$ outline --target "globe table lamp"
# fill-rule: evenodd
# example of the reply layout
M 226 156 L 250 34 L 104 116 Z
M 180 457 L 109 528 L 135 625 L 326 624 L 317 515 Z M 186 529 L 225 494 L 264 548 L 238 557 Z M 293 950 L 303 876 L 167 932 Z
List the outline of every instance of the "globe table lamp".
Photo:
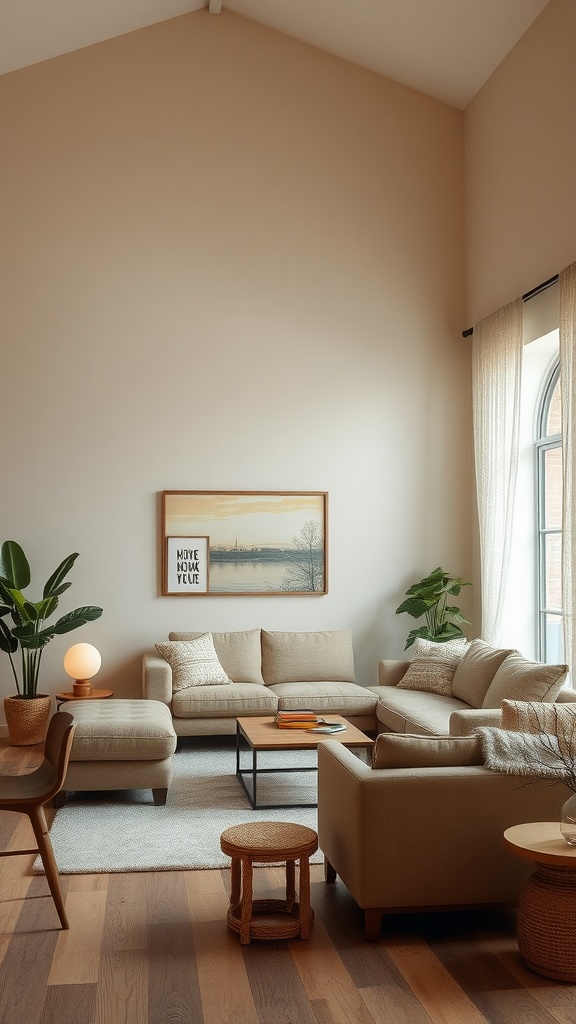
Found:
M 93 645 L 86 643 L 78 643 L 70 648 L 65 654 L 63 663 L 66 673 L 74 680 L 73 691 L 75 697 L 87 697 L 91 692 L 91 679 L 99 670 L 101 666 L 101 656 L 99 652 Z

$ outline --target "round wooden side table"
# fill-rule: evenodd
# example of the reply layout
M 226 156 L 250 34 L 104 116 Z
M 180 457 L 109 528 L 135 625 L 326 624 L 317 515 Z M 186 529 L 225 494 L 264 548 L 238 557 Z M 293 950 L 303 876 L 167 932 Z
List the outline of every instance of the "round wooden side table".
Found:
M 55 696 L 57 707 L 61 704 L 65 702 L 77 700 L 98 700 L 111 698 L 113 695 L 113 691 L 109 689 L 92 689 L 89 694 L 82 696 L 78 696 L 73 693 L 73 691 L 68 691 L 57 693 Z
M 230 928 L 239 933 L 241 944 L 249 944 L 252 938 L 269 939 L 308 938 L 314 917 L 310 902 L 309 857 L 318 849 L 318 837 L 315 831 L 305 826 L 289 823 L 259 821 L 230 827 L 222 833 L 220 843 L 222 851 L 232 858 L 230 907 L 226 918 Z M 253 899 L 253 864 L 258 863 L 275 863 L 286 862 L 286 899 Z M 299 903 L 296 899 L 295 865 L 299 860 Z
M 568 844 L 562 836 L 559 822 L 538 822 L 513 826 L 504 832 L 505 843 L 513 853 L 537 863 L 537 868 L 526 884 L 521 894 L 517 922 L 517 937 L 520 954 L 529 968 L 546 977 L 567 982 L 576 982 L 576 847 Z

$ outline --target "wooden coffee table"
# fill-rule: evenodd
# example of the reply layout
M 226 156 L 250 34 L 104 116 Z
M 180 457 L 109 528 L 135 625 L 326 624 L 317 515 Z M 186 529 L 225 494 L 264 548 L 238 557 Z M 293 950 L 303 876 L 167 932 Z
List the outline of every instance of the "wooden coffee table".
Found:
M 372 748 L 374 741 L 341 716 L 328 714 L 320 716 L 327 722 L 337 722 L 345 725 L 345 731 L 332 734 L 313 733 L 305 729 L 281 729 L 276 725 L 273 717 L 245 717 L 237 718 L 236 745 L 236 775 L 254 809 L 265 809 L 295 806 L 315 807 L 318 803 L 257 803 L 257 788 L 258 778 L 265 774 L 279 774 L 291 772 L 317 772 L 317 765 L 311 766 L 274 768 L 258 766 L 258 754 L 263 751 L 312 750 L 327 739 L 335 741 L 351 748 Z M 251 764 L 249 768 L 241 766 L 241 753 L 251 752 Z

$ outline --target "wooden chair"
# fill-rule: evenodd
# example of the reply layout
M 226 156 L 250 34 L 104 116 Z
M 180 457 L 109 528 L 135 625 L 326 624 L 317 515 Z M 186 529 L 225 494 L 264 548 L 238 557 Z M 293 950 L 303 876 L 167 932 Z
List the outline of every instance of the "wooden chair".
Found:
M 64 906 L 58 871 L 48 831 L 44 807 L 61 789 L 66 773 L 75 727 L 74 717 L 66 712 L 59 712 L 52 716 L 47 732 L 43 761 L 37 769 L 26 775 L 0 777 L 0 811 L 13 811 L 28 815 L 38 844 L 35 849 L 0 852 L 0 856 L 8 856 L 39 853 L 43 864 L 47 880 L 63 929 L 69 928 Z

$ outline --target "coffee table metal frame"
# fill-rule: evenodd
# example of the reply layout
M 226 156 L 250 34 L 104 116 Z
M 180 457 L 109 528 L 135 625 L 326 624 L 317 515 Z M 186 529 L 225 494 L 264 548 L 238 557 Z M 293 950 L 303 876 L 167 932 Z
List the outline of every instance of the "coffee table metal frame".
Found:
M 316 807 L 318 802 L 294 803 L 258 803 L 258 796 L 257 784 L 259 776 L 270 774 L 280 774 L 298 772 L 318 772 L 317 765 L 283 767 L 261 767 L 258 763 L 258 753 L 265 751 L 275 751 L 317 749 L 318 743 L 326 739 L 335 739 L 347 746 L 367 748 L 373 746 L 373 740 L 339 715 L 322 715 L 327 722 L 340 722 L 346 725 L 346 731 L 332 734 L 310 734 L 308 730 L 288 730 L 290 737 L 278 735 L 284 733 L 275 725 L 272 717 L 253 719 L 236 718 L 236 775 L 253 809 L 275 809 L 291 807 Z M 269 724 L 273 731 L 269 742 L 254 744 L 244 730 L 244 721 L 248 727 L 255 722 Z M 241 755 L 248 752 L 252 754 L 250 767 L 243 766 Z M 247 778 L 251 780 L 248 785 Z

